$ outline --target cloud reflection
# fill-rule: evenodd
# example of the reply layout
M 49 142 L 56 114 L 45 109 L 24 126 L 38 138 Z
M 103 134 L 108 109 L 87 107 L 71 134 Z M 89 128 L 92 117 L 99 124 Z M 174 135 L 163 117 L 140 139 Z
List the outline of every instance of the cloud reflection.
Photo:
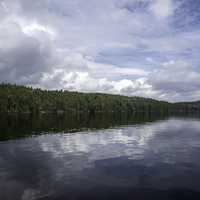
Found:
M 64 194 L 77 195 L 77 190 L 85 191 L 97 187 L 124 187 L 164 189 L 176 187 L 194 189 L 200 184 L 200 171 L 199 173 L 200 161 L 199 155 L 200 151 L 200 125 L 199 120 L 171 119 L 163 121 L 132 126 L 125 126 L 112 129 L 68 134 L 52 134 L 19 140 L 5 141 L 0 144 L 0 195 L 1 199 L 21 199 L 26 200 L 58 196 Z

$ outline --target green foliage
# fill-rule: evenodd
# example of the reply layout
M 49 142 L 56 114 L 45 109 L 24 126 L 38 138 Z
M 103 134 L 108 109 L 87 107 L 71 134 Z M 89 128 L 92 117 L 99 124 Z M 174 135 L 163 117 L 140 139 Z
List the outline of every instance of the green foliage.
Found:
M 149 98 L 135 97 L 130 97 L 118 95 L 103 94 L 97 93 L 84 93 L 72 92 L 60 90 L 61 91 L 56 90 L 52 91 L 38 89 L 34 89 L 30 87 L 20 86 L 8 84 L 0 84 L 0 112 L 32 113 L 56 113 L 60 112 L 71 113 L 88 113 L 93 114 L 101 112 L 108 113 L 127 113 L 129 114 L 137 112 L 157 112 L 161 113 L 168 112 L 171 104 L 167 102 L 154 100 Z

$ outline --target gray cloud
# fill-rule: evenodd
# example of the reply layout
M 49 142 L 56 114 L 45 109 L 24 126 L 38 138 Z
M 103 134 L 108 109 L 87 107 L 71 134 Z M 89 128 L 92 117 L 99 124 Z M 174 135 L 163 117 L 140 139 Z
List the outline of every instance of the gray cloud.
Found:
M 13 23 L 6 26 L 0 28 L 0 43 L 2 44 L 2 48 L 0 50 L 0 80 L 7 82 L 16 82 L 22 84 L 29 84 L 33 83 L 39 79 L 44 71 L 48 70 L 51 66 L 51 61 L 53 56 L 51 48 L 49 44 L 40 41 L 35 38 L 27 36 L 22 32 L 18 26 Z
M 195 89 L 198 90 L 200 85 L 200 73 L 196 72 L 188 63 L 182 62 L 177 62 L 171 61 L 167 63 L 163 63 L 162 68 L 157 71 L 153 73 L 152 77 L 150 78 L 151 82 L 154 86 L 156 89 L 160 89 L 177 92 L 181 91 L 184 92 Z
M 193 9 L 195 13 L 184 12 L 184 3 L 177 3 L 177 1 L 167 0 L 163 1 L 159 0 L 125 0 L 119 1 L 115 0 L 89 1 L 76 0 L 72 1 L 54 0 L 33 1 L 29 0 L 0 0 L 0 81 L 15 83 L 50 89 L 63 89 L 85 91 L 93 91 L 124 94 L 129 95 L 138 95 L 173 101 L 182 100 L 193 100 L 200 99 L 199 85 L 200 73 L 198 68 L 200 61 L 198 54 L 200 41 L 198 24 L 194 24 L 185 30 L 185 26 L 180 28 L 180 17 L 176 14 L 181 12 L 181 16 L 196 21 L 198 13 L 188 4 L 187 10 Z

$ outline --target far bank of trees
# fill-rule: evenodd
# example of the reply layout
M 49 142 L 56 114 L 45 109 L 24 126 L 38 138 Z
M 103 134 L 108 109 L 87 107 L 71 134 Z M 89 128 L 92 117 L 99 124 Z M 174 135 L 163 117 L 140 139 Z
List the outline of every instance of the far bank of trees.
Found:
M 161 101 L 156 101 L 156 100 L 138 97 L 129 97 L 117 95 L 102 94 L 96 93 L 83 93 L 64 91 L 52 91 L 37 89 L 33 89 L 29 87 L 13 85 L 9 84 L 0 84 L 0 112 L 9 112 L 28 113 L 51 112 L 49 113 L 58 112 L 87 112 L 93 114 L 101 112 L 113 112 L 117 113 L 124 112 L 130 113 L 135 112 L 166 112 L 169 107 L 169 103 Z
M 130 97 L 118 95 L 103 94 L 97 93 L 86 93 L 72 92 L 60 90 L 53 91 L 37 89 L 33 89 L 29 87 L 13 85 L 9 84 L 0 84 L 0 112 L 23 113 L 87 113 L 92 114 L 104 112 L 105 113 L 127 113 L 129 114 L 137 112 L 150 112 L 165 113 L 175 109 L 176 112 L 181 111 L 189 111 L 191 107 L 196 110 L 200 110 L 200 103 L 198 106 L 193 104 L 189 105 L 189 107 L 187 103 L 177 104 L 171 104 L 167 102 L 163 101 L 159 101 L 147 98 L 137 97 Z

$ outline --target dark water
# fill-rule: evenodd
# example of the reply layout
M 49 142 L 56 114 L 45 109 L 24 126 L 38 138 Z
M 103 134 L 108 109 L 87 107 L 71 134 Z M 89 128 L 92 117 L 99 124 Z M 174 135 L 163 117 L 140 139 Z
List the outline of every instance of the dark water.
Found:
M 200 122 L 198 118 L 185 118 L 145 116 L 133 116 L 131 119 L 123 116 L 119 117 L 103 116 L 87 118 L 86 117 L 64 116 L 42 116 L 38 117 L 22 116 L 0 116 L 0 200 L 33 200 L 37 199 L 44 200 L 50 199 L 61 200 L 73 200 L 80 199 L 93 200 L 97 199 L 101 200 L 106 199 L 134 199 L 138 200 L 149 199 L 169 200 L 178 199 L 182 200 L 187 199 L 200 199 Z

